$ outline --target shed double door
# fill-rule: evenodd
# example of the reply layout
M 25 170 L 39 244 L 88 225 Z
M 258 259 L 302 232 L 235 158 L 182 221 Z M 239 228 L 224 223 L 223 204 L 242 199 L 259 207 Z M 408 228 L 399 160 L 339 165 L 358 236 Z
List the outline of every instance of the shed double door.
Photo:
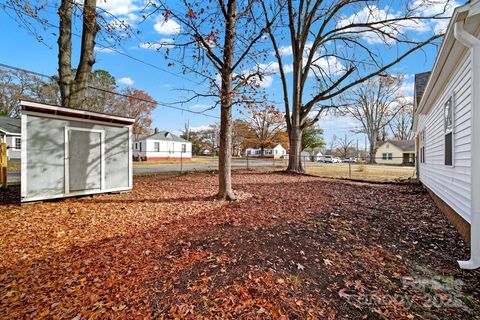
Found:
M 99 130 L 80 129 L 68 128 L 66 134 L 67 141 L 66 146 L 66 181 L 65 188 L 66 193 L 87 193 L 102 190 L 104 178 L 103 177 L 103 132 Z

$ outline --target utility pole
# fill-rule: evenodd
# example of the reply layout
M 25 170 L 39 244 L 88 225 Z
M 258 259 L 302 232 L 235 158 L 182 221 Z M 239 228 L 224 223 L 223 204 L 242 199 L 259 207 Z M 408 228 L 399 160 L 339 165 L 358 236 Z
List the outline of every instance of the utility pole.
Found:
M 356 160 L 358 160 L 359 152 L 359 145 L 358 138 L 357 136 L 356 147 Z

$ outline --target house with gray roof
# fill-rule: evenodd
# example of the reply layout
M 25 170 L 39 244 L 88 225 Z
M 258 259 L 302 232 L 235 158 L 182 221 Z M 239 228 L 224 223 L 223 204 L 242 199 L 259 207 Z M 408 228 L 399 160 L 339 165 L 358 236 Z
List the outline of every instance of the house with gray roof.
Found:
M 21 157 L 21 120 L 19 119 L 2 116 L 0 116 L 0 141 L 7 144 L 7 160 L 20 159 Z
M 133 148 L 134 160 L 147 161 L 174 160 L 179 160 L 183 159 L 189 160 L 192 156 L 192 143 L 168 131 L 161 131 L 155 128 L 155 132 L 151 135 L 140 137 L 134 141 Z

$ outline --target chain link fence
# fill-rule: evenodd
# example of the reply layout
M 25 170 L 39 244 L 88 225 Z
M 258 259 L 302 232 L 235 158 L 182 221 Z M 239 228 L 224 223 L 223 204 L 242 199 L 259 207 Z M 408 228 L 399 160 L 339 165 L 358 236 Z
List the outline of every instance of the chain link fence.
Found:
M 306 173 L 326 177 L 372 181 L 386 181 L 415 178 L 416 170 L 412 158 L 399 157 L 381 158 L 375 159 L 375 163 L 368 163 L 367 159 L 355 159 L 324 158 L 320 157 L 316 159 L 309 156 L 302 156 L 301 158 L 303 167 Z M 182 159 L 154 161 L 134 162 L 134 174 L 171 173 L 178 173 L 202 171 L 213 171 L 218 170 L 218 157 L 206 156 L 202 156 L 189 159 Z M 242 169 L 252 170 L 256 169 L 285 170 L 288 166 L 288 158 L 271 158 L 246 156 L 232 158 L 232 170 L 238 170 Z

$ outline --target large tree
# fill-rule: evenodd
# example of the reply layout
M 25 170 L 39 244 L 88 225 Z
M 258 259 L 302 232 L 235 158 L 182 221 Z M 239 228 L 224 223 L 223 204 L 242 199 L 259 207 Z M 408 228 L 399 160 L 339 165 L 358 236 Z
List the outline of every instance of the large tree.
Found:
M 45 79 L 39 76 L 31 74 L 22 70 L 14 70 L 6 68 L 0 70 L 0 113 L 13 117 L 17 117 L 19 114 L 19 99 L 30 99 L 51 104 L 58 104 L 59 98 L 58 86 L 52 78 Z
M 250 129 L 254 132 L 256 139 L 256 144 L 261 150 L 261 155 L 264 156 L 264 149 L 268 147 L 272 147 L 275 141 L 275 138 L 279 132 L 285 129 L 285 121 L 284 114 L 276 109 L 274 106 L 262 104 L 260 105 L 255 105 L 248 108 L 245 113 L 245 119 Z
M 413 103 L 406 101 L 399 102 L 404 106 L 397 114 L 392 120 L 389 125 L 390 129 L 392 132 L 394 139 L 399 140 L 408 140 L 413 139 Z
M 346 158 L 354 154 L 355 150 L 353 146 L 353 140 L 349 138 L 347 134 L 345 134 L 343 138 L 341 138 L 338 140 L 337 155 L 343 158 Z
M 116 98 L 114 93 L 112 93 L 117 91 L 116 85 L 116 81 L 114 77 L 106 70 L 98 69 L 91 72 L 88 82 L 87 81 L 88 86 L 85 97 L 85 103 L 81 108 L 93 111 L 100 112 L 104 112 L 111 108 L 115 102 Z
M 332 1 L 312 0 L 280 0 L 273 2 L 277 5 L 286 5 L 287 9 L 283 17 L 275 27 L 271 26 L 272 19 L 267 18 L 267 28 L 274 51 L 282 84 L 290 146 L 288 172 L 303 172 L 300 156 L 303 130 L 308 126 L 307 119 L 313 116 L 314 121 L 318 120 L 322 109 L 336 104 L 336 98 L 356 85 L 384 73 L 412 53 L 432 43 L 442 35 L 437 34 L 417 35 L 413 37 L 408 34 L 417 29 L 425 29 L 425 21 L 432 19 L 446 19 L 443 13 L 449 6 L 448 0 L 443 2 L 442 9 L 430 15 L 425 14 L 436 10 L 422 10 L 436 1 L 418 0 L 409 5 L 409 1 L 396 1 L 394 9 L 379 1 L 355 0 L 351 1 L 337 0 Z M 265 16 L 271 17 L 271 7 L 276 8 L 265 1 L 263 7 Z M 287 47 L 282 44 L 284 35 L 287 40 Z M 291 62 L 286 59 L 286 54 L 291 54 Z M 286 76 L 290 71 L 292 76 Z
M 374 163 L 377 146 L 377 141 L 382 140 L 387 127 L 396 116 L 400 112 L 405 108 L 405 100 L 399 91 L 402 84 L 402 79 L 398 77 L 388 76 L 381 76 L 369 80 L 354 88 L 350 94 L 344 97 L 345 107 L 343 110 L 344 114 L 351 116 L 360 122 L 362 129 L 359 131 L 366 134 L 370 145 L 369 150 L 370 162 Z
M 325 142 L 323 138 L 323 135 L 324 131 L 315 124 L 310 124 L 304 129 L 302 137 L 302 151 L 305 150 L 309 150 L 320 149 L 324 147 L 325 146 Z
M 115 100 L 105 111 L 110 113 L 132 118 L 134 118 L 135 122 L 133 128 L 133 133 L 137 139 L 139 136 L 148 134 L 151 130 L 152 116 L 152 111 L 156 108 L 157 104 L 149 94 L 141 90 L 133 88 L 126 88 L 116 96 Z
M 185 101 L 207 97 L 213 98 L 220 107 L 220 138 L 219 161 L 219 185 L 218 198 L 224 200 L 231 200 L 235 199 L 232 187 L 231 174 L 232 128 L 233 127 L 232 108 L 237 104 L 253 103 L 252 90 L 260 87 L 262 78 L 257 65 L 262 55 L 257 45 L 264 37 L 264 28 L 263 23 L 254 23 L 264 20 L 258 1 L 219 0 L 205 3 L 193 3 L 183 0 L 170 5 L 161 0 L 155 3 L 158 12 L 163 12 L 165 23 L 170 19 L 174 19 L 177 24 L 181 26 L 174 43 L 169 43 L 167 51 L 172 55 L 175 48 L 182 48 L 182 56 L 170 64 L 180 63 L 185 71 L 193 73 L 210 84 L 210 88 L 202 93 L 198 87 L 190 90 L 192 97 Z
M 72 67 L 72 38 L 73 8 L 76 2 L 69 0 L 62 0 L 58 11 L 58 15 L 60 20 L 58 40 L 59 53 L 58 54 L 59 85 L 63 107 L 82 108 L 84 104 L 89 80 L 91 75 L 92 68 L 95 62 L 94 54 L 95 38 L 99 29 L 97 22 L 97 5 L 96 0 L 84 0 L 82 7 L 82 31 L 80 53 L 80 59 L 75 73 Z

